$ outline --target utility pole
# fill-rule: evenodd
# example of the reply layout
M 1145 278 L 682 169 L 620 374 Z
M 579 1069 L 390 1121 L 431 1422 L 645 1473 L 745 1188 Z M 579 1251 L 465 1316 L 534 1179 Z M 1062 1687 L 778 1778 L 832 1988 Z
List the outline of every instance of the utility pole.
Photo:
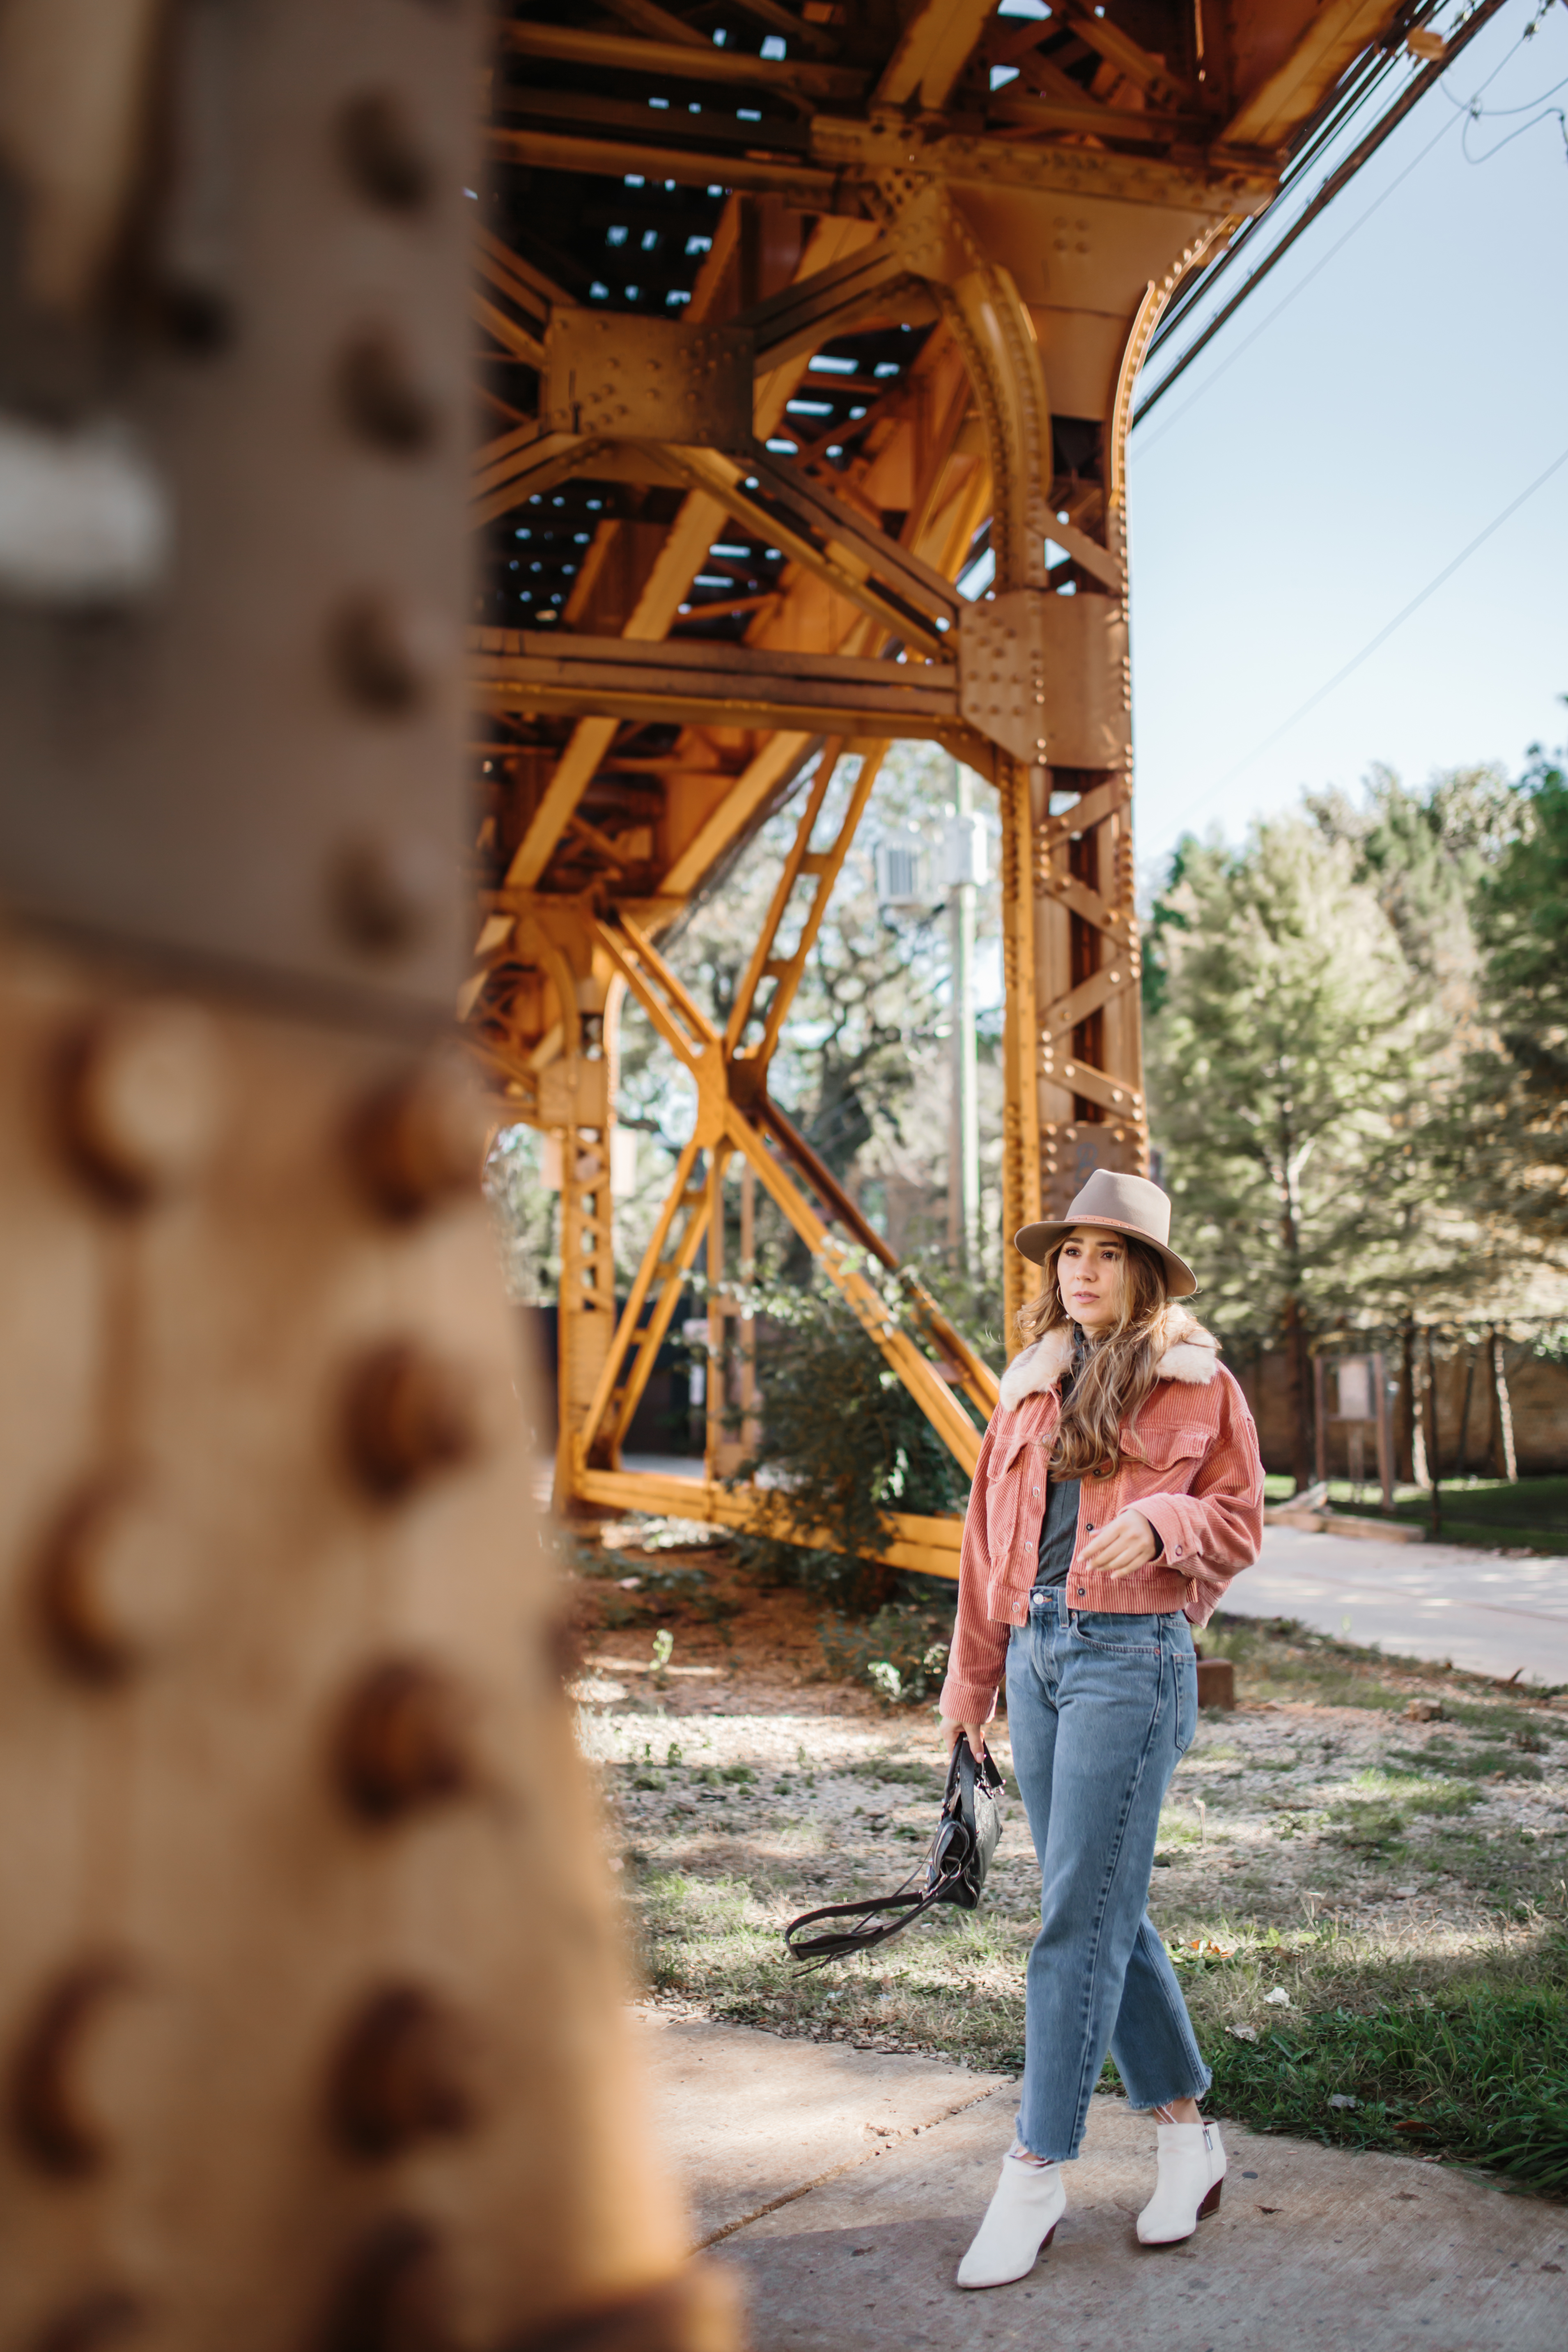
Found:
M 950 1096 L 948 1241 L 953 1262 L 968 1275 L 979 1263 L 979 1141 L 976 1045 L 974 1024 L 975 888 L 985 880 L 986 840 L 983 820 L 973 809 L 973 781 L 969 771 L 954 761 L 954 812 L 944 833 L 944 881 L 949 888 L 952 985 L 952 1081 Z

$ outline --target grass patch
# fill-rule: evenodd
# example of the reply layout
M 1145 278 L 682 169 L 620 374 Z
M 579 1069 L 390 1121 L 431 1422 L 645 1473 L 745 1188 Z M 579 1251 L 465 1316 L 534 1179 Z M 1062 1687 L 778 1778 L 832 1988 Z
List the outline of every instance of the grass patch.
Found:
M 945 1908 L 876 1958 L 803 1974 L 784 1958 L 781 1928 L 798 1905 L 740 1881 L 668 1873 L 648 1879 L 640 1891 L 645 1971 L 655 1990 L 677 1991 L 723 2021 L 910 2051 L 967 2063 L 979 2071 L 1016 2072 L 1023 2064 L 1023 1964 L 1033 1931 L 992 1915 Z M 876 1891 L 849 1878 L 842 1895 Z
M 1434 1739 L 1419 1751 L 1389 1749 L 1390 1760 L 1401 1762 L 1420 1772 L 1477 1780 L 1496 1777 L 1541 1780 L 1545 1775 L 1532 1754 L 1513 1747 L 1481 1746 L 1460 1750 L 1446 1740 Z
M 1529 1933 L 1457 1958 L 1391 1953 L 1364 1936 L 1330 1923 L 1259 1936 L 1245 1923 L 1218 1922 L 1170 1946 L 1198 2038 L 1215 2075 L 1209 2107 L 1258 2129 L 1314 2138 L 1327 2145 L 1432 2154 L 1485 2165 L 1535 2192 L 1568 2194 L 1568 1941 L 1561 1921 L 1535 1916 Z
M 1467 1476 L 1441 1481 L 1436 1539 L 1483 1549 L 1528 1549 L 1549 1554 L 1568 1553 L 1568 1476 L 1534 1476 L 1513 1481 Z M 1337 1479 L 1329 1481 L 1327 1501 L 1332 1509 L 1376 1518 L 1385 1517 L 1376 1488 Z M 1433 1532 L 1431 1492 L 1402 1484 L 1395 1487 L 1394 1518 Z M 1274 1474 L 1266 1477 L 1266 1501 L 1272 1506 L 1289 1501 L 1295 1492 L 1291 1476 Z
M 1342 1706 L 1403 1712 L 1409 1694 L 1387 1684 L 1383 1677 L 1389 1668 L 1407 1664 L 1319 1633 L 1291 1620 L 1246 1618 L 1219 1612 L 1203 1630 L 1201 1643 L 1205 1657 L 1227 1657 L 1236 1666 L 1237 1696 L 1243 1702 L 1272 1699 L 1280 1704 L 1308 1701 L 1322 1706 Z M 1433 1670 L 1410 1661 L 1410 1670 L 1430 1675 Z
M 1552 1554 L 1568 1553 L 1568 1477 L 1542 1476 L 1513 1481 L 1474 1478 L 1444 1481 L 1439 1488 L 1438 1539 L 1489 1549 L 1528 1549 Z M 1432 1528 L 1431 1495 L 1404 1488 L 1395 1492 L 1394 1518 Z M 1350 1485 L 1331 1482 L 1329 1500 L 1333 1507 L 1373 1517 L 1383 1517 L 1380 1501 L 1368 1501 L 1364 1488 L 1354 1501 Z
M 1454 1987 L 1439 1997 L 1364 2014 L 1342 2006 L 1260 2030 L 1255 2043 L 1226 2032 L 1207 2041 L 1215 2080 L 1210 2104 L 1254 2126 L 1346 2147 L 1438 2153 L 1489 2166 L 1534 2189 L 1568 2193 L 1568 2000 L 1561 1982 L 1515 1991 L 1479 1983 Z

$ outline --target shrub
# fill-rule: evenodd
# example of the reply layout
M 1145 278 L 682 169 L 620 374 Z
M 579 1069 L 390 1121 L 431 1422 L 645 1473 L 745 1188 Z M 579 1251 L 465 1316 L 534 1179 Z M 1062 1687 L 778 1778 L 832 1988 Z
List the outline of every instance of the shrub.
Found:
M 769 1302 L 757 1360 L 763 1397 L 760 1441 L 731 1483 L 743 1486 L 762 1474 L 761 1504 L 773 1496 L 773 1524 L 736 1538 L 738 1561 L 764 1582 L 799 1585 L 827 1597 L 853 1615 L 870 1614 L 890 1601 L 900 1580 L 879 1558 L 889 1538 L 889 1512 L 938 1516 L 964 1510 L 969 1485 L 949 1450 L 848 1310 L 836 1297 L 795 1293 Z M 783 1530 L 791 1516 L 826 1532 L 830 1541 L 809 1548 L 786 1539 Z
M 893 1604 L 883 1607 L 868 1622 L 853 1623 L 841 1614 L 820 1622 L 817 1631 L 827 1675 L 835 1680 L 867 1681 L 888 1705 L 913 1705 L 936 1694 L 945 1671 L 952 1613 L 930 1605 Z

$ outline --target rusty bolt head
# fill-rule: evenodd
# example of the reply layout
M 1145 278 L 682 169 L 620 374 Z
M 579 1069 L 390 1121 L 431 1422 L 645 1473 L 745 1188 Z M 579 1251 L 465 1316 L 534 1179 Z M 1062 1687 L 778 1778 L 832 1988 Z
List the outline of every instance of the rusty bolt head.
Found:
M 212 360 L 231 348 L 237 334 L 237 318 L 232 297 L 219 285 L 187 277 L 169 278 L 153 290 L 151 305 L 154 322 L 171 347 L 192 361 Z
M 357 190 L 372 203 L 394 211 L 414 212 L 429 202 L 435 184 L 434 170 L 407 105 L 396 93 L 384 90 L 365 93 L 345 103 L 338 119 L 338 144 L 342 160 Z
M 404 606 L 382 595 L 363 594 L 350 599 L 341 610 L 331 632 L 331 652 L 335 674 L 343 690 L 364 709 L 383 717 L 409 715 L 426 700 L 430 690 L 433 646 L 423 641 L 426 635 Z
M 385 450 L 399 455 L 415 455 L 432 446 L 439 428 L 438 406 L 419 380 L 405 344 L 388 327 L 366 329 L 353 339 L 343 354 L 338 385 L 345 416 L 355 433 Z
M 392 1080 L 367 1102 L 351 1130 L 351 1158 L 364 1191 L 384 1214 L 401 1219 L 414 1219 L 453 1197 L 477 1195 L 489 1124 L 479 1091 L 466 1073 L 446 1061 L 428 1061 Z
M 61 1060 L 60 1110 L 68 1148 L 79 1167 L 100 1192 L 126 1206 L 139 1206 L 189 1187 L 213 1155 L 223 1123 L 226 1094 L 218 1039 L 211 1019 L 194 1006 L 163 1001 L 123 1004 L 100 1014 L 68 1041 Z
M 353 2254 L 335 2292 L 327 2325 L 321 2336 L 321 2352 L 453 2352 L 456 2332 L 452 2315 L 453 2293 L 441 2240 L 431 2225 L 409 2216 L 392 2216 L 376 2226 Z
M 111 1683 L 153 1659 L 176 1634 L 189 1598 L 189 1559 L 176 1531 L 157 1507 L 155 1494 L 145 1480 L 129 1475 L 93 1485 L 74 1497 L 62 1515 L 44 1554 L 38 1595 L 45 1629 L 60 1660 L 89 1679 Z
M 62 1976 L 43 1996 L 19 2045 L 12 2081 L 12 2114 L 17 2138 L 37 2163 L 59 2174 L 86 2174 L 102 2168 L 114 2152 L 120 2121 L 127 2105 L 124 2081 L 128 2036 L 134 2032 L 138 2005 L 131 1998 L 142 1986 L 138 1972 L 121 1958 L 100 1958 L 79 1964 Z
M 413 951 L 430 932 L 437 890 L 434 861 L 422 855 L 419 846 L 399 836 L 373 835 L 342 843 L 330 864 L 326 878 L 328 911 L 335 932 L 344 944 L 363 955 L 380 961 L 397 958 Z
M 351 2152 L 367 2158 L 384 2160 L 431 2137 L 462 2136 L 476 2126 L 479 2113 L 474 2040 L 463 2020 L 442 2000 L 416 1986 L 394 1985 L 372 1994 L 352 2023 L 333 2071 L 331 2092 L 332 2123 L 338 2137 Z
M 354 1368 L 347 1388 L 345 1431 L 350 1462 L 369 1491 L 388 1499 L 400 1496 L 436 1474 L 459 1465 L 481 1451 L 482 1436 L 477 1385 L 462 1368 L 406 1341 L 393 1341 L 371 1350 Z
M 353 1692 L 338 1730 L 337 1760 L 339 1781 L 351 1805 L 366 1819 L 384 1822 L 465 1793 L 475 1786 L 470 1734 L 472 1709 L 466 1693 L 449 1675 L 423 1662 L 394 1659 L 372 1670 Z

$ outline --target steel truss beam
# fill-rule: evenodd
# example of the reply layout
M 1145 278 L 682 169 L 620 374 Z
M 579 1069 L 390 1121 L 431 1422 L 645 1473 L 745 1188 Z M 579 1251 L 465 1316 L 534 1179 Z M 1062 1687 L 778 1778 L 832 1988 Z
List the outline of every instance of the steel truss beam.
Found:
M 672 1516 L 739 1530 L 753 1531 L 813 1549 L 834 1549 L 833 1532 L 795 1513 L 776 1492 L 641 1472 L 606 1471 L 589 1466 L 578 1472 L 574 1493 L 583 1505 L 608 1510 Z M 963 1522 L 959 1518 L 887 1512 L 883 1515 L 891 1533 L 874 1558 L 888 1568 L 958 1580 Z
M 962 719 L 958 671 L 952 663 L 918 664 L 787 653 L 687 640 L 647 645 L 555 634 L 477 630 L 469 663 L 470 696 L 477 708 L 494 713 L 595 718 L 616 722 L 840 730 L 946 742 L 983 772 L 992 763 L 992 748 Z

